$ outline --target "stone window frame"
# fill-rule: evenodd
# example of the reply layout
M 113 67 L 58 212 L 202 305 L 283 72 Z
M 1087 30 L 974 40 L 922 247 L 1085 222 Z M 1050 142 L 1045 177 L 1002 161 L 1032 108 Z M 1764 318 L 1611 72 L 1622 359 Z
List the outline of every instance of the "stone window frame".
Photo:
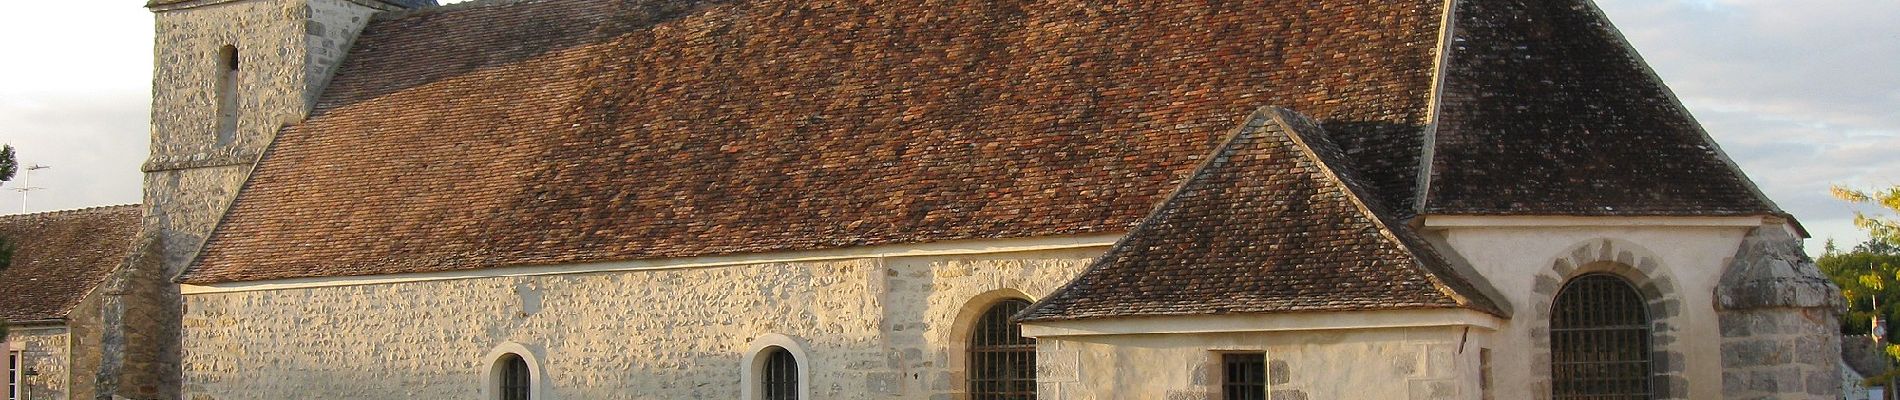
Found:
M 776 333 L 767 333 L 752 340 L 741 362 L 741 399 L 750 400 L 761 400 L 764 396 L 760 389 L 763 383 L 762 374 L 768 356 L 773 349 L 783 349 L 791 354 L 797 367 L 798 399 L 813 399 L 811 391 L 812 383 L 811 377 L 814 363 L 807 350 L 808 346 L 802 338 Z
M 1634 286 L 1647 303 L 1651 330 L 1651 391 L 1657 400 L 1686 399 L 1687 381 L 1684 375 L 1683 345 L 1676 340 L 1677 328 L 1682 325 L 1682 300 L 1676 282 L 1655 253 L 1640 245 L 1620 239 L 1598 238 L 1581 242 L 1552 258 L 1548 267 L 1533 277 L 1532 318 L 1525 322 L 1532 349 L 1530 368 L 1535 399 L 1552 399 L 1550 318 L 1553 304 L 1558 293 L 1571 279 L 1590 274 L 1610 274 L 1623 279 Z
M 986 312 L 998 303 L 1008 300 L 1024 300 L 1033 304 L 1041 300 L 1014 288 L 1002 288 L 988 291 L 974 296 L 964 302 L 952 321 L 947 338 L 942 342 L 946 344 L 947 368 L 953 385 L 951 400 L 968 400 L 972 397 L 969 392 L 969 351 L 971 336 L 975 327 Z M 1042 377 L 1038 376 L 1039 384 Z
M 502 384 L 504 363 L 510 355 L 520 358 L 528 367 L 530 379 L 529 384 L 529 399 L 546 399 L 547 377 L 539 352 L 522 344 L 513 342 L 505 342 L 496 346 L 484 356 L 480 364 L 486 366 L 486 377 L 482 390 L 484 398 L 490 400 L 500 400 L 502 394 L 499 390 Z

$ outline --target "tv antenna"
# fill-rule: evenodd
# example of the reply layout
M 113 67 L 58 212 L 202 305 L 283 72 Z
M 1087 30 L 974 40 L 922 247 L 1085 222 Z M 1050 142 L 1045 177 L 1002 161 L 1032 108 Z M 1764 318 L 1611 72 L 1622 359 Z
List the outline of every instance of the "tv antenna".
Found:
M 23 174 L 20 186 L 10 189 L 12 190 L 21 193 L 21 214 L 27 213 L 28 207 L 27 201 L 29 193 L 34 190 L 39 190 L 45 188 L 31 186 L 30 181 L 33 171 L 51 168 L 49 166 L 34 164 L 26 167 L 26 172 Z

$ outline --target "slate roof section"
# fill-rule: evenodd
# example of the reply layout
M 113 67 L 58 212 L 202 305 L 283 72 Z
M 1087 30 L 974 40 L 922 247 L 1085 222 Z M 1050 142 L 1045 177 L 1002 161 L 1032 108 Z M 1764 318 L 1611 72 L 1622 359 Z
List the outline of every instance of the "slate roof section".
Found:
M 1122 317 L 1442 308 L 1467 308 L 1502 316 L 1498 307 L 1451 268 L 1374 197 L 1342 153 L 1316 124 L 1292 111 L 1270 108 L 1255 112 L 1172 196 L 1071 283 L 1019 315 L 1023 321 L 1043 321 Z
M 1183 2 L 1070 2 L 758 1 L 710 2 L 549 0 L 528 2 L 481 2 L 391 15 L 368 25 L 308 120 L 282 130 L 184 281 L 198 283 L 459 270 L 494 267 L 803 250 L 897 243 L 1122 232 L 1140 220 L 1207 155 L 1227 128 L 1260 104 L 1281 104 L 1313 116 L 1328 129 L 1377 195 L 1409 210 L 1428 113 L 1442 2 L 1370 0 Z
M 131 252 L 142 221 L 140 208 L 136 204 L 54 212 L 0 216 L 0 236 L 14 249 L 10 264 L 0 268 L 0 318 L 9 321 L 33 321 L 62 319 L 117 268 Z
M 1662 215 L 1764 215 L 1781 213 L 1721 151 L 1594 6 L 1585 0 L 1462 0 L 1456 13 L 1455 36 L 1447 66 L 1425 207 L 1425 214 L 1487 214 L 1611 216 Z

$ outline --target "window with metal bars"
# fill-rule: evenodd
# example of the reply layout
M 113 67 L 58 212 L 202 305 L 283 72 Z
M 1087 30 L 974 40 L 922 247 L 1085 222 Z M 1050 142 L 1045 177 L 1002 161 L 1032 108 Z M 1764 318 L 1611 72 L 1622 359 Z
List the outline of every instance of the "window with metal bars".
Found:
M 1266 358 L 1264 353 L 1228 353 L 1221 355 L 1223 371 L 1222 390 L 1222 400 L 1266 400 L 1268 391 Z
M 765 364 L 760 372 L 761 391 L 763 400 L 799 400 L 798 390 L 799 386 L 797 360 L 791 352 L 781 347 L 771 347 L 766 352 Z
M 1623 400 L 1651 399 L 1651 362 L 1650 327 L 1645 300 L 1630 283 L 1617 276 L 1605 274 L 1590 274 L 1573 279 L 1560 290 L 1552 308 L 1551 339 L 1552 387 L 1555 399 Z
M 1022 337 L 1020 324 L 1015 323 L 1009 318 L 1031 305 L 1028 301 L 1016 299 L 1003 301 L 990 307 L 980 318 L 973 327 L 969 344 L 968 371 L 970 400 L 1036 400 L 1036 351 L 1034 339 Z
M 523 358 L 515 354 L 507 354 L 501 361 L 501 375 L 499 385 L 499 399 L 504 400 L 530 400 L 531 386 L 531 379 L 529 367 Z

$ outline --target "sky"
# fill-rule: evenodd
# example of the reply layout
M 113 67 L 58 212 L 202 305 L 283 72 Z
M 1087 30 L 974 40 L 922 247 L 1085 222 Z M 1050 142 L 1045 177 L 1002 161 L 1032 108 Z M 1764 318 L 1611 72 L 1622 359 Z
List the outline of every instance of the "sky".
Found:
M 1599 5 L 1730 156 L 1779 205 L 1795 215 L 1816 239 L 1807 244 L 1811 253 L 1818 251 L 1822 239 L 1833 238 L 1846 247 L 1866 239 L 1851 223 L 1854 207 L 1828 197 L 1829 184 L 1869 187 L 1900 184 L 1900 70 L 1900 27 L 1891 22 L 1900 15 L 1900 0 L 1598 0 Z M 140 165 L 147 154 L 153 23 L 141 0 L 70 0 L 58 2 L 16 2 L 0 18 L 0 52 L 9 56 L 0 65 L 0 143 L 15 145 L 21 164 L 50 167 L 21 175 L 1 187 L 0 214 L 21 213 L 23 197 L 16 189 L 28 186 L 40 188 L 26 192 L 24 210 L 35 212 L 140 202 Z

